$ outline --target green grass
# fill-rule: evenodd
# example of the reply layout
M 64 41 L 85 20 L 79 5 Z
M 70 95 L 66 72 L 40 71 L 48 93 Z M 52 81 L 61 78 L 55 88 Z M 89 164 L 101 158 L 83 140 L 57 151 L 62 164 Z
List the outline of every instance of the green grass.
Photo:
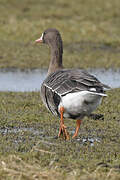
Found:
M 83 120 L 80 131 L 78 140 L 65 141 L 61 138 L 56 140 L 59 128 L 59 119 L 48 113 L 41 101 L 40 94 L 36 92 L 24 93 L 0 92 L 0 179 L 10 180 L 17 179 L 24 180 L 47 179 L 51 180 L 58 179 L 105 180 L 120 180 L 120 89 L 115 89 L 108 92 L 108 97 L 104 99 L 96 113 L 104 115 L 104 119 L 95 120 L 87 117 Z M 75 0 L 59 0 L 55 1 L 49 0 L 0 0 L 0 68 L 18 68 L 20 69 L 47 68 L 49 64 L 50 54 L 49 48 L 44 45 L 36 45 L 34 42 L 46 28 L 53 27 L 58 29 L 61 33 L 64 45 L 64 67 L 101 68 L 120 68 L 120 0 Z M 75 121 L 71 120 L 64 120 L 72 137 L 75 126 Z M 94 140 L 93 147 L 90 141 L 83 142 L 84 139 L 93 138 Z
M 99 108 L 95 113 L 102 114 L 104 115 L 104 119 L 95 120 L 87 117 L 83 120 L 79 134 L 78 140 L 65 141 L 61 138 L 57 139 L 54 137 L 58 135 L 59 125 L 59 119 L 48 113 L 46 109 L 42 104 L 39 93 L 24 93 L 0 92 L 0 115 L 0 155 L 0 177 L 7 179 L 36 179 L 33 177 L 38 177 L 38 179 L 53 179 L 70 178 L 77 179 L 81 178 L 86 180 L 91 179 L 108 179 L 115 180 L 120 178 L 120 153 L 119 149 L 120 141 L 119 135 L 120 123 L 119 114 L 120 104 L 120 89 L 116 89 L 108 92 L 108 98 L 105 98 Z M 71 131 L 75 130 L 75 120 L 64 120 L 72 137 L 73 132 Z M 94 140 L 93 147 L 90 141 L 83 142 L 83 140 L 89 138 L 93 138 Z
M 63 39 L 64 45 L 64 65 L 67 67 L 81 67 L 85 68 L 92 67 L 101 67 L 108 68 L 112 67 L 116 68 L 120 67 L 120 23 L 119 19 L 120 15 L 119 6 L 120 8 L 120 0 L 100 0 L 85 0 L 87 1 L 79 0 L 74 1 L 72 0 L 60 0 L 56 1 L 48 0 L 28 0 L 20 0 L 22 1 L 14 0 L 0 0 L 0 48 L 0 68 L 12 67 L 24 69 L 25 68 L 47 68 L 49 63 L 50 55 L 49 51 L 47 46 L 43 46 L 35 45 L 34 40 L 38 38 L 45 29 L 49 27 L 54 27 L 58 29 L 61 33 Z

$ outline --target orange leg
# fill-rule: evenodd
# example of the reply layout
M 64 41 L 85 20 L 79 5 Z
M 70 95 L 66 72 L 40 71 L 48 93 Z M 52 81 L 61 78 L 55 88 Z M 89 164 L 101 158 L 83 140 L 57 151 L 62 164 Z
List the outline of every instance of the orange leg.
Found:
M 76 123 L 76 128 L 75 133 L 72 138 L 74 138 L 78 136 L 79 129 L 81 124 L 82 120 L 77 120 Z
M 60 127 L 58 136 L 59 138 L 62 133 L 63 135 L 63 137 L 67 140 L 69 140 L 70 139 L 69 134 L 66 129 L 66 126 L 64 124 L 63 115 L 64 111 L 64 107 L 61 107 L 60 110 L 60 115 L 61 115 L 60 119 L 61 117 L 60 122 Z

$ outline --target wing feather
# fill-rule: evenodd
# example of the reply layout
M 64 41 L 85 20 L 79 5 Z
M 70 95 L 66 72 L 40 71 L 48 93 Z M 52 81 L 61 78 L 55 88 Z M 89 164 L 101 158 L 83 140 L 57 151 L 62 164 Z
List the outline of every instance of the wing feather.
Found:
M 91 91 L 90 89 L 95 88 L 97 93 L 104 93 L 104 88 L 109 88 L 108 86 L 101 83 L 95 76 L 91 75 L 86 71 L 81 69 L 64 69 L 57 71 L 48 76 L 42 84 L 49 88 L 53 91 L 57 93 L 59 96 L 64 95 L 70 92 L 73 92 L 86 90 Z

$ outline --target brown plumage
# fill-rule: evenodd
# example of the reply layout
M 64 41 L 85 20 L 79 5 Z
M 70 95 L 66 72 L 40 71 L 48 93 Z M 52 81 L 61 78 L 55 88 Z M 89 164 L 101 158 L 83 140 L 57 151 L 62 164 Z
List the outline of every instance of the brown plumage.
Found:
M 82 69 L 64 69 L 62 63 L 62 59 L 63 49 L 61 36 L 59 32 L 55 29 L 47 29 L 42 35 L 40 39 L 36 40 L 36 42 L 42 42 L 48 45 L 51 49 L 51 59 L 48 71 L 48 74 L 41 87 L 41 95 L 43 102 L 46 106 L 48 110 L 52 112 L 55 115 L 57 115 L 61 117 L 59 134 L 57 135 L 60 136 L 62 132 L 65 139 L 69 139 L 69 135 L 66 130 L 66 127 L 64 126 L 63 117 L 68 117 L 73 119 L 77 119 L 77 124 L 76 131 L 73 137 L 76 137 L 78 134 L 78 132 L 81 122 L 80 118 L 82 118 L 86 115 L 90 115 L 90 114 L 99 104 L 102 97 L 106 95 L 104 91 L 104 88 L 110 88 L 107 86 L 100 82 L 97 78 L 92 75 L 91 75 L 86 71 Z M 70 103 L 69 98 L 73 99 L 75 102 L 73 106 L 72 108 L 72 100 Z M 72 95 L 76 97 L 76 101 L 75 99 Z M 76 110 L 74 110 L 74 107 L 76 107 Z

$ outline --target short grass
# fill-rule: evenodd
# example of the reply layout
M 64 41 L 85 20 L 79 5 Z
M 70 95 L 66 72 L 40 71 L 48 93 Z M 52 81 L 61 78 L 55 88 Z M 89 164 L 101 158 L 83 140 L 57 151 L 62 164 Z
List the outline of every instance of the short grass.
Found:
M 84 68 L 91 67 L 116 68 L 120 67 L 120 19 L 119 21 L 120 13 L 119 9 L 120 5 L 120 0 L 85 0 L 87 1 L 79 0 L 74 1 L 72 0 L 60 0 L 56 1 L 50 0 L 20 0 L 22 1 L 14 0 L 0 0 L 0 68 L 12 67 L 24 69 L 25 68 L 44 68 L 48 67 L 50 56 L 49 50 L 47 46 L 37 45 L 36 46 L 34 42 L 36 38 L 40 37 L 41 34 L 46 28 L 51 27 L 57 28 L 61 33 L 63 39 L 64 45 L 64 66 L 69 67 L 80 67 Z
M 56 179 L 107 180 L 120 180 L 120 89 L 116 89 L 108 91 L 108 98 L 105 98 L 96 113 L 104 115 L 104 119 L 95 120 L 91 118 L 85 118 L 82 124 L 78 139 L 75 140 L 65 141 L 62 138 L 56 139 L 59 127 L 59 119 L 49 114 L 43 105 L 40 98 L 40 94 L 36 92 L 24 93 L 0 92 L 0 179 L 11 180 L 11 179 L 30 180 L 45 179 L 52 180 Z M 0 68 L 18 68 L 20 69 L 47 68 L 49 64 L 50 54 L 49 48 L 44 45 L 36 45 L 34 42 L 46 28 L 51 27 L 57 28 L 61 33 L 64 44 L 64 67 L 101 68 L 120 68 L 120 0 L 75 0 L 59 0 L 55 1 L 51 0 L 0 0 Z M 75 127 L 75 121 L 69 120 L 64 120 L 72 137 Z
M 120 179 L 120 152 L 119 148 L 120 142 L 120 93 L 120 89 L 116 89 L 108 92 L 108 98 L 105 98 L 99 108 L 95 113 L 104 115 L 104 118 L 97 120 L 90 118 L 85 118 L 82 123 L 78 138 L 75 140 L 66 141 L 61 138 L 56 140 L 59 128 L 59 119 L 48 113 L 46 109 L 42 104 L 39 93 L 35 92 L 29 93 L 23 93 L 1 92 L 0 95 L 0 144 L 0 177 L 4 179 L 57 179 L 65 178 L 66 179 L 72 178 L 71 179 L 95 180 L 108 179 L 115 180 Z M 65 122 L 72 137 L 73 132 L 75 129 L 75 120 L 65 120 Z M 90 139 L 94 139 L 93 143 Z

